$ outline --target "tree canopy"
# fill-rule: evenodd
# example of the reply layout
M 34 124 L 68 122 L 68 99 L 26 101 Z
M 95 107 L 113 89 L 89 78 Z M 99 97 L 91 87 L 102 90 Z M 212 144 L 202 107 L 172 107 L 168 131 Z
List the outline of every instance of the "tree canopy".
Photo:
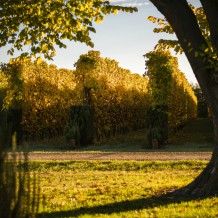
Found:
M 136 8 L 125 7 L 110 5 L 109 1 L 95 0 L 17 0 L 2 0 L 0 3 L 0 47 L 10 45 L 8 52 L 8 54 L 13 55 L 16 49 L 21 52 L 20 58 L 24 58 L 38 57 L 36 55 L 43 54 L 45 59 L 51 59 L 56 55 L 55 44 L 61 48 L 67 48 L 64 40 L 77 41 L 84 43 L 93 48 L 93 43 L 90 37 L 90 32 L 95 32 L 95 28 L 93 26 L 93 22 L 99 23 L 103 20 L 105 16 L 112 13 L 116 14 L 119 10 L 129 12 L 137 11 Z
M 200 28 L 203 35 L 209 44 L 211 45 L 210 36 L 210 31 L 207 19 L 202 6 L 200 7 L 195 8 L 192 4 L 189 4 L 190 8 L 191 8 L 195 15 Z M 153 32 L 156 33 L 160 33 L 175 34 L 174 30 L 173 29 L 170 24 L 165 17 L 163 18 L 159 18 L 152 16 L 148 16 L 147 19 L 152 22 L 157 24 L 158 27 L 154 28 Z M 160 39 L 155 47 L 155 49 L 160 48 L 160 47 L 164 49 L 174 49 L 175 52 L 180 54 L 184 52 L 182 48 L 178 39 L 173 40 L 171 39 Z M 190 46 L 191 48 L 191 43 Z
M 218 57 L 216 49 L 214 49 L 213 42 L 210 32 L 211 31 L 206 14 L 205 13 L 203 6 L 195 8 L 192 4 L 189 4 L 190 9 L 192 10 L 195 15 L 196 20 L 201 32 L 202 36 L 203 36 L 206 43 L 201 45 L 197 51 L 193 48 L 191 41 L 189 41 L 185 39 L 187 46 L 188 44 L 189 50 L 187 51 L 191 52 L 195 50 L 194 53 L 195 57 L 200 56 L 204 58 L 205 62 L 209 62 L 210 63 L 206 66 L 209 68 L 214 68 L 218 69 Z M 158 27 L 154 28 L 153 32 L 158 33 L 162 33 L 175 34 L 175 32 L 170 24 L 167 20 L 166 17 L 162 18 L 157 18 L 153 16 L 148 16 L 147 19 L 154 23 L 156 23 Z M 164 49 L 174 49 L 175 52 L 178 53 L 182 54 L 184 51 L 181 45 L 181 44 L 180 40 L 164 39 L 160 39 L 155 47 L 155 49 L 161 48 Z

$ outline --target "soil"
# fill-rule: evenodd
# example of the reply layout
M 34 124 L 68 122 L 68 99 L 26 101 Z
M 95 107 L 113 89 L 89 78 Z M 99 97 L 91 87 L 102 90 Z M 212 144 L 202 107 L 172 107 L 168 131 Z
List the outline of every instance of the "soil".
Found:
M 136 160 L 140 161 L 145 160 L 153 160 L 151 161 L 160 160 L 210 160 L 211 158 L 212 153 L 210 152 L 33 152 L 29 153 L 29 160 L 50 160 L 54 161 L 63 160 Z

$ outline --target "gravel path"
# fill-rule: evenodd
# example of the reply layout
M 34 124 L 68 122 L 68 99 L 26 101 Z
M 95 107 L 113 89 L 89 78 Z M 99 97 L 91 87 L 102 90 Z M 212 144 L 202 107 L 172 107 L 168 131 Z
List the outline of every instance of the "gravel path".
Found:
M 29 153 L 29 159 L 32 160 L 53 160 L 51 161 L 60 160 L 209 160 L 211 157 L 212 152 L 33 152 Z

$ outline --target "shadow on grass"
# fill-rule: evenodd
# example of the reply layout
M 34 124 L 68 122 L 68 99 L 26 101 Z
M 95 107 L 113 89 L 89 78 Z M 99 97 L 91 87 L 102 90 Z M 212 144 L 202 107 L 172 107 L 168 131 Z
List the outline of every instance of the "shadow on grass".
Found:
M 162 206 L 175 203 L 187 202 L 195 199 L 193 198 L 187 198 L 181 199 L 170 197 L 170 195 L 162 194 L 164 195 L 157 196 L 153 196 L 148 198 L 144 198 L 132 200 L 128 200 L 101 205 L 90 207 L 83 207 L 71 210 L 54 212 L 48 213 L 49 212 L 44 212 L 40 214 L 39 215 L 40 218 L 52 217 L 52 218 L 73 217 L 78 217 L 85 214 L 92 215 L 102 214 L 109 215 L 113 213 L 118 213 L 132 211 L 146 209 Z

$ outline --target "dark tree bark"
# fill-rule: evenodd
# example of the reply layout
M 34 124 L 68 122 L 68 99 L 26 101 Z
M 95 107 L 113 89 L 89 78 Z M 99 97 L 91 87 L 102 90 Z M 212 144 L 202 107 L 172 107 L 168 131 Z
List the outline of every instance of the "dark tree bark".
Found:
M 211 40 L 213 44 L 214 48 L 216 48 L 218 51 L 218 13 L 218 1 L 216 0 L 200 0 L 202 5 L 203 5 L 204 9 L 204 11 L 206 15 L 209 25 L 210 28 Z
M 218 72 L 212 67 L 210 63 L 204 60 L 205 56 L 203 57 L 199 55 L 196 58 L 195 53 L 203 51 L 201 49 L 203 45 L 206 49 L 208 45 L 199 28 L 195 15 L 188 4 L 186 0 L 150 0 L 155 6 L 166 18 L 174 30 L 181 45 L 189 61 L 195 75 L 203 92 L 207 102 L 211 109 L 213 118 L 214 130 L 214 150 L 210 162 L 200 175 L 191 183 L 185 187 L 174 192 L 174 194 L 181 196 L 194 196 L 199 197 L 214 196 L 218 195 Z M 214 50 L 218 52 L 218 0 L 200 0 L 204 9 L 210 29 L 210 35 Z M 190 53 L 188 43 L 191 43 L 191 48 L 193 49 Z

